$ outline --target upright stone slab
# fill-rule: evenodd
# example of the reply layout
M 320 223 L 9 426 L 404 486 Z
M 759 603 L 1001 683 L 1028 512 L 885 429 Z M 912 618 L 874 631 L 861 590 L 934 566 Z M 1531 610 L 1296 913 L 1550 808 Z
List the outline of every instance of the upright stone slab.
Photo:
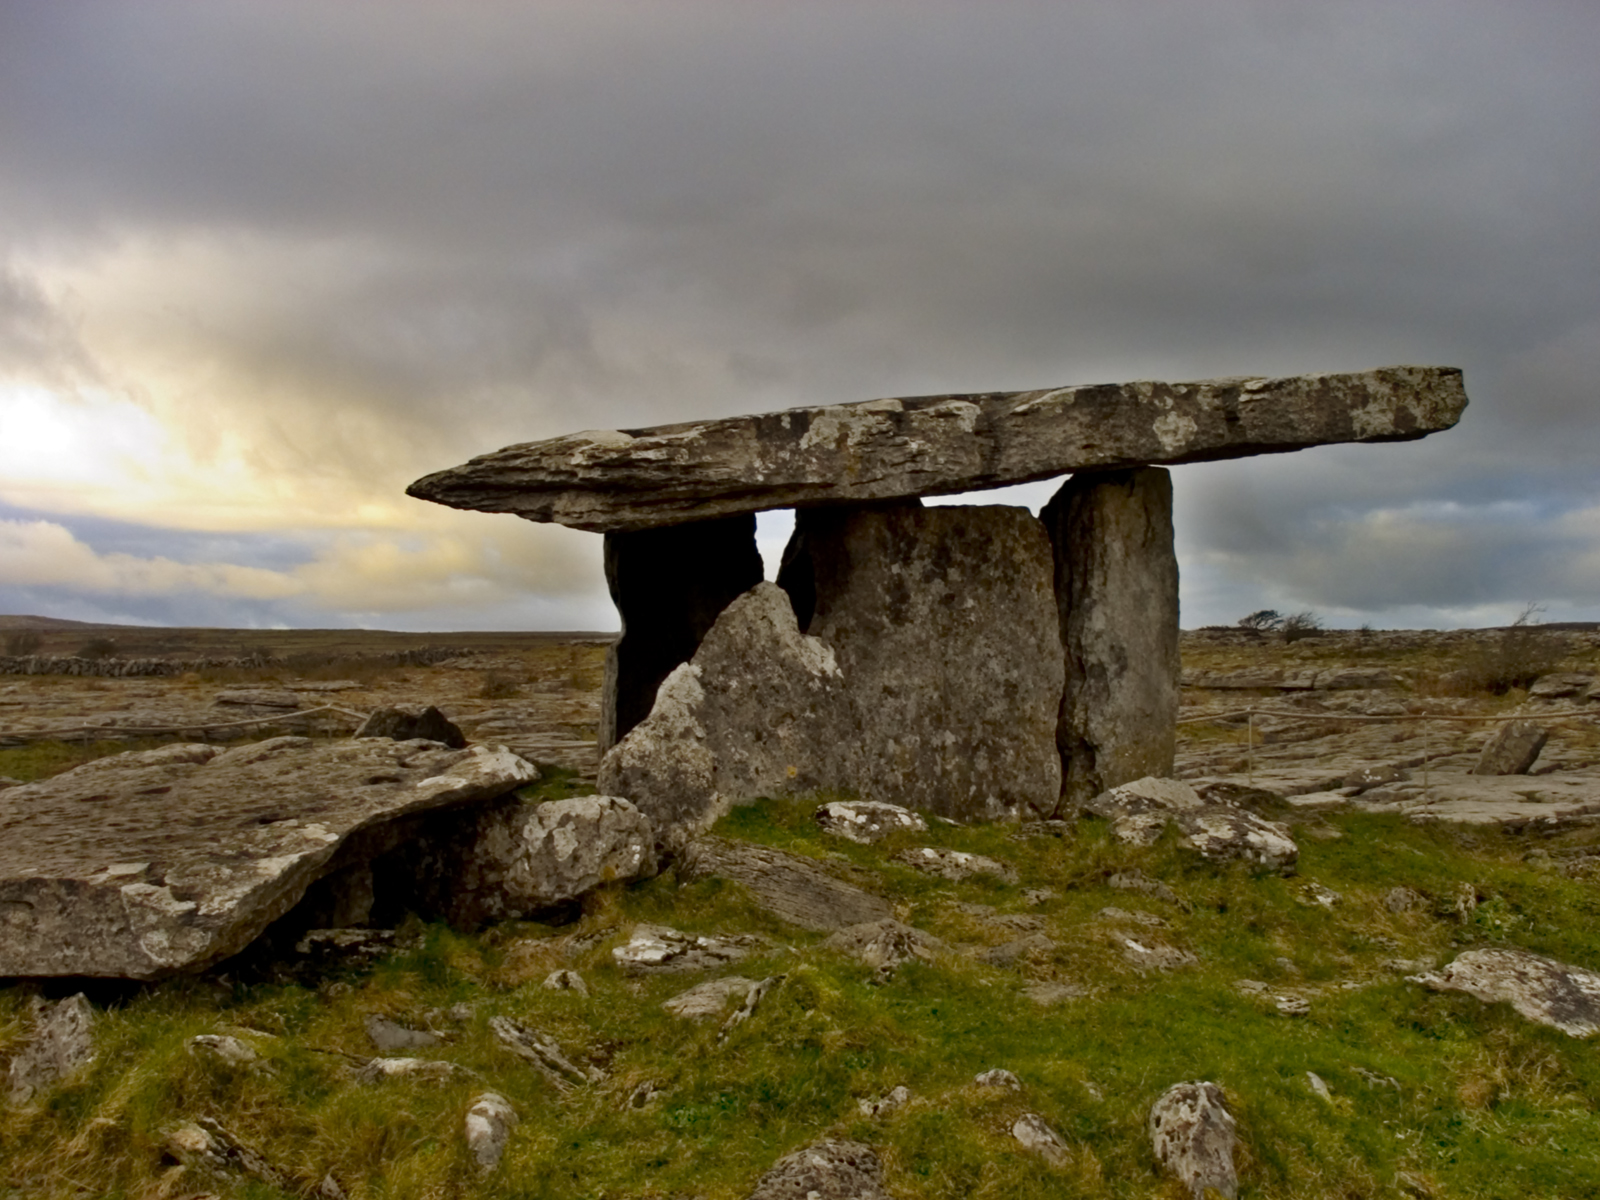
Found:
M 1158 467 L 1084 474 L 1071 477 L 1040 514 L 1055 549 L 1055 598 L 1066 667 L 1057 734 L 1062 763 L 1064 804 L 1074 807 L 1113 787 L 1148 776 L 1169 776 L 1173 768 L 1180 671 L 1178 640 L 1178 570 L 1173 546 L 1172 491 L 1169 472 Z
M 606 534 L 603 557 L 607 582 L 622 619 L 622 635 L 608 653 L 602 702 L 600 752 L 607 750 L 650 713 L 660 684 L 674 668 L 690 659 L 718 615 L 738 596 L 763 579 L 763 565 L 755 541 L 755 516 L 749 514 L 647 530 Z
M 862 746 L 861 775 L 848 783 L 864 796 L 959 819 L 1005 819 L 1051 812 L 1060 782 L 1053 742 L 1062 678 L 1050 544 L 1040 523 L 1023 508 L 1004 506 L 928 507 L 904 502 L 872 507 L 801 510 L 780 577 L 804 630 L 833 649 L 856 715 Z

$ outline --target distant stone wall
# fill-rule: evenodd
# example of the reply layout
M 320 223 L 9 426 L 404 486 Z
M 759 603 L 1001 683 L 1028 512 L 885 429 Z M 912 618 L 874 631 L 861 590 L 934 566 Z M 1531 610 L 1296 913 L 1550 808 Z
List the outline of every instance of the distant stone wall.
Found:
M 296 661 L 263 654 L 238 657 L 181 659 L 60 656 L 0 656 L 0 675 L 51 675 L 109 677 L 115 678 L 175 676 L 200 670 L 293 667 Z M 377 654 L 343 656 L 319 660 L 403 666 L 427 666 L 480 652 L 473 649 L 457 647 L 423 647 Z

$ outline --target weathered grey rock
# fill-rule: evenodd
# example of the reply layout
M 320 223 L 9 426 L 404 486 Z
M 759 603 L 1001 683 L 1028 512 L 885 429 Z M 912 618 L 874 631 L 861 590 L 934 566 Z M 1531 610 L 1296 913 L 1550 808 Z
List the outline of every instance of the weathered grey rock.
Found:
M 1207 858 L 1216 861 L 1241 860 L 1254 865 L 1288 874 L 1292 873 L 1298 858 L 1298 848 L 1287 825 L 1266 820 L 1250 812 L 1218 806 L 1209 806 L 1203 809 L 1176 814 L 1175 821 L 1182 834 L 1182 842 Z
M 909 1089 L 903 1085 L 898 1085 L 885 1095 L 875 1099 L 860 1099 L 857 1106 L 859 1114 L 866 1118 L 889 1115 L 906 1105 L 910 1100 L 912 1095 Z
M 1389 889 L 1385 894 L 1383 900 L 1384 907 L 1391 913 L 1398 913 L 1419 910 L 1427 904 L 1425 896 L 1413 889 L 1402 885 Z
M 408 1079 L 431 1083 L 445 1083 L 472 1073 L 458 1065 L 444 1060 L 431 1060 L 404 1056 L 400 1057 L 381 1057 L 370 1059 L 355 1071 L 354 1077 L 358 1083 L 373 1084 L 395 1079 Z
M 1529 689 L 1530 698 L 1545 700 L 1568 699 L 1582 699 L 1590 695 L 1596 686 L 1596 677 L 1589 674 L 1570 672 L 1558 672 L 1541 676 Z
M 587 986 L 581 975 L 571 969 L 561 969 L 553 972 L 544 980 L 542 987 L 547 990 L 572 992 L 586 999 L 589 993 Z
M 1507 1002 L 1526 1019 L 1558 1029 L 1572 1037 L 1586 1038 L 1600 1031 L 1600 973 L 1521 950 L 1506 948 L 1468 950 L 1442 968 L 1409 978 L 1434 991 L 1462 991 L 1488 1003 Z
M 1491 736 L 1472 771 L 1475 775 L 1498 776 L 1527 774 L 1548 740 L 1548 731 L 1535 723 L 1526 721 L 1511 721 L 1505 723 Z
M 600 794 L 532 805 L 510 797 L 463 814 L 436 817 L 404 851 L 423 905 L 459 927 L 473 928 L 485 922 L 513 918 L 573 900 L 603 884 L 653 875 L 656 867 L 655 837 L 651 822 L 627 800 Z
M 761 1177 L 747 1200 L 893 1200 L 882 1184 L 882 1167 L 874 1151 L 862 1143 L 832 1139 L 826 1139 L 784 1157 Z
M 974 956 L 980 961 L 992 966 L 1003 968 L 1013 967 L 1019 962 L 1027 958 L 1043 959 L 1054 953 L 1058 945 L 1055 940 L 1043 933 L 1036 932 L 1017 939 L 981 950 Z
M 384 706 L 373 711 L 356 731 L 354 737 L 380 737 L 400 741 L 422 739 L 441 743 L 456 749 L 466 748 L 467 742 L 460 728 L 444 716 L 437 707 L 430 705 Z
M 749 988 L 740 1004 L 723 1024 L 718 1033 L 718 1042 L 724 1040 L 735 1029 L 750 1019 L 767 996 L 781 984 L 786 977 L 778 974 L 756 982 Z
M 1012 1137 L 1026 1149 L 1040 1156 L 1054 1167 L 1066 1167 L 1070 1161 L 1070 1150 L 1063 1138 L 1039 1114 L 1028 1112 L 1020 1115 L 1011 1126 Z
M 1119 935 L 1115 939 L 1125 961 L 1141 972 L 1156 971 L 1172 971 L 1195 965 L 1198 961 L 1197 957 L 1191 952 L 1154 940 L 1142 935 L 1137 939 Z
M 776 585 L 761 583 L 732 603 L 719 617 L 691 661 L 676 668 L 661 686 L 652 713 L 602 758 L 597 783 L 602 792 L 629 798 L 650 818 L 662 848 L 674 851 L 707 829 L 737 801 L 784 792 L 818 789 L 834 783 L 817 753 L 824 733 L 832 728 L 843 690 L 834 653 L 822 641 L 800 635 L 787 595 Z
M 1156 898 L 1188 911 L 1190 907 L 1169 885 L 1155 879 L 1138 869 L 1131 869 L 1111 874 L 1107 880 L 1108 885 L 1116 889 L 1133 891 L 1152 896 Z
M 596 1068 L 582 1068 L 572 1062 L 554 1039 L 522 1023 L 502 1015 L 490 1018 L 490 1031 L 499 1043 L 514 1054 L 535 1067 L 558 1091 L 566 1092 L 573 1083 L 580 1084 L 600 1081 L 605 1076 Z
M 255 689 L 233 689 L 218 692 L 212 701 L 218 706 L 237 706 L 255 709 L 294 710 L 301 707 L 301 700 L 294 692 L 284 688 L 274 689 L 259 688 Z
M 996 1088 L 1014 1091 L 1020 1091 L 1022 1087 L 1020 1080 L 1013 1072 L 1003 1068 L 993 1068 L 975 1075 L 973 1081 L 976 1086 L 987 1088 Z
M 1084 804 L 1085 812 L 1111 820 L 1115 837 L 1134 845 L 1153 845 L 1169 822 L 1177 824 L 1183 844 L 1216 861 L 1239 859 L 1276 870 L 1290 872 L 1298 858 L 1298 848 L 1286 826 L 1230 805 L 1205 805 L 1192 787 L 1179 780 L 1146 778 L 1103 792 Z
M 212 745 L 179 745 L 99 759 L 41 782 L 0 792 L 0 976 L 84 975 L 152 979 L 205 967 L 240 950 L 299 901 L 313 881 L 331 871 L 391 849 L 404 818 L 501 795 L 538 778 L 536 768 L 501 748 L 480 746 L 457 752 L 431 742 L 365 739 L 314 746 L 308 738 L 282 737 L 223 751 Z
M 849 702 L 829 712 L 835 721 L 814 747 L 819 760 L 832 765 L 826 785 L 958 820 L 1015 818 L 1053 813 L 1060 784 L 1060 761 L 1052 743 L 1062 689 L 1052 552 L 1044 528 L 1024 509 L 1002 506 L 932 507 L 906 503 L 863 509 L 815 509 L 799 513 L 777 582 L 789 592 L 800 627 L 833 650 Z
M 1233 1156 L 1237 1140 L 1236 1122 L 1229 1111 L 1222 1090 L 1212 1082 L 1200 1081 L 1176 1084 L 1153 1104 L 1146 1124 L 1157 1162 L 1189 1189 L 1192 1200 L 1202 1200 L 1206 1188 L 1213 1188 L 1229 1200 L 1237 1196 L 1238 1180 Z
M 443 1039 L 431 1031 L 414 1029 L 379 1015 L 372 1014 L 365 1017 L 363 1023 L 369 1039 L 380 1054 L 392 1054 L 398 1051 L 430 1048 L 440 1045 Z
M 640 924 L 634 928 L 627 943 L 612 950 L 613 960 L 628 974 L 671 974 L 713 969 L 732 964 L 769 947 L 765 940 L 755 935 L 710 936 L 688 934 L 663 926 Z
M 972 853 L 933 847 L 920 847 L 901 851 L 893 856 L 893 861 L 899 862 L 925 873 L 958 882 L 980 875 L 987 875 L 1009 882 L 1016 882 L 1016 871 L 1008 865 L 989 857 Z
M 492 1172 L 499 1164 L 509 1140 L 511 1131 L 519 1122 L 518 1113 L 506 1098 L 496 1092 L 485 1092 L 476 1097 L 467 1111 L 464 1122 L 467 1147 L 480 1171 L 484 1173 Z
M 1160 917 L 1149 913 L 1127 910 L 1114 906 L 1107 906 L 1100 909 L 1096 914 L 1100 919 L 1141 925 L 1150 928 L 1165 928 L 1171 923 Z
M 235 1037 L 228 1035 L 196 1035 L 188 1040 L 186 1048 L 191 1057 L 230 1067 L 250 1066 L 259 1063 L 261 1057 L 254 1047 Z
M 891 916 L 893 906 L 886 900 L 837 877 L 817 861 L 765 846 L 708 836 L 694 840 L 685 847 L 677 867 L 681 878 L 692 879 L 715 876 L 743 884 L 764 909 L 790 924 L 814 931 L 831 931 Z
M 927 823 L 919 814 L 901 806 L 879 801 L 832 801 L 819 806 L 813 816 L 823 832 L 862 844 L 876 843 L 895 832 L 925 832 Z
M 844 953 L 861 961 L 886 977 L 902 964 L 915 959 L 930 961 L 946 947 L 940 939 L 889 917 L 842 929 L 823 941 L 823 948 Z
M 1172 490 L 1169 472 L 1156 467 L 1074 475 L 1039 513 L 1054 547 L 1055 589 L 1066 668 L 1057 734 L 1062 763 L 1064 804 L 1071 808 L 1122 782 L 1172 774 L 1179 698 L 1178 569 L 1173 545 Z
M 763 579 L 763 564 L 756 545 L 754 516 L 744 515 L 640 531 L 609 533 L 604 544 L 605 576 L 622 622 L 621 636 L 608 648 L 598 748 L 602 754 L 646 718 L 654 705 L 660 685 L 675 668 L 690 659 L 720 613 L 735 599 Z
M 408 494 L 458 508 L 505 513 L 597 531 L 640 529 L 766 509 L 958 493 L 1062 475 L 1071 471 L 1225 459 L 1332 443 L 1410 440 L 1454 426 L 1466 404 L 1458 369 L 1405 366 L 1348 374 L 1065 387 L 1022 392 L 887 399 L 628 431 L 589 432 L 506 448 L 414 482 Z
M 706 981 L 668 999 L 662 1006 L 669 1014 L 685 1020 L 702 1021 L 722 1016 L 736 998 L 742 1002 L 756 984 L 756 980 L 740 976 L 730 976 Z
M 91 1061 L 95 1054 L 93 1034 L 95 1014 L 86 997 L 80 993 L 56 1003 L 36 1001 L 34 1005 L 34 1032 L 26 1043 L 12 1056 L 8 1070 L 8 1099 L 13 1104 L 26 1104 L 36 1095 Z
M 296 1182 L 290 1174 L 269 1161 L 266 1157 L 241 1141 L 213 1118 L 201 1117 L 195 1121 L 182 1123 L 167 1136 L 166 1147 L 168 1152 L 186 1167 L 197 1168 L 225 1175 L 240 1175 L 286 1190 L 294 1189 Z

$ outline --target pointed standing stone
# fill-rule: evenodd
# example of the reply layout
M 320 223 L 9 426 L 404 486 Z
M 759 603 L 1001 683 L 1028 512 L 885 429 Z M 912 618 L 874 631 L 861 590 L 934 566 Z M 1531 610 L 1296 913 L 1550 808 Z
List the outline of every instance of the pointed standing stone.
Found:
M 651 712 L 659 685 L 675 667 L 690 660 L 714 621 L 732 600 L 763 580 L 763 565 L 755 541 L 755 516 L 748 514 L 655 529 L 605 534 L 604 563 L 608 585 L 621 617 L 622 635 L 607 654 L 599 750 L 603 754 Z
M 1055 588 L 1066 667 L 1057 738 L 1062 760 L 1064 805 L 1076 806 L 1113 787 L 1148 776 L 1169 776 L 1173 768 L 1180 671 L 1178 643 L 1178 572 L 1173 542 L 1171 479 L 1165 468 L 1078 474 L 1068 480 L 1040 514 L 1055 549 Z

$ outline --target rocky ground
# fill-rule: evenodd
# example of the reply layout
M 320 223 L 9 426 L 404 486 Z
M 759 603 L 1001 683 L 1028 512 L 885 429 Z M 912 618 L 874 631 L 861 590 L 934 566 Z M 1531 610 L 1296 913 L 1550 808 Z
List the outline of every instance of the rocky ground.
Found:
M 1169 814 L 1164 799 L 1108 800 L 1077 822 L 965 827 L 794 799 L 738 810 L 658 877 L 605 887 L 563 911 L 466 932 L 409 918 L 396 929 L 281 941 L 192 977 L 147 986 L 16 981 L 0 990 L 0 1058 L 9 1059 L 10 1102 L 0 1110 L 0 1196 L 484 1196 L 732 1197 L 1185 1196 L 1207 1185 L 1246 1196 L 1578 1196 L 1600 1193 L 1600 1063 L 1590 1037 L 1600 1025 L 1593 869 L 1600 861 L 1600 640 L 1583 630 L 1524 644 L 1519 635 L 1339 634 L 1296 643 L 1220 630 L 1187 635 L 1179 774 L 1230 820 Z M 502 642 L 428 668 L 331 661 L 311 670 L 223 668 L 163 680 L 0 676 L 0 775 L 34 778 L 91 755 L 194 734 L 348 733 L 356 714 L 390 701 L 437 703 L 475 739 L 502 741 L 553 769 L 531 800 L 586 790 L 602 646 Z M 1471 775 L 1502 718 L 1536 726 L 1548 736 L 1526 775 Z M 1496 693 L 1484 665 L 1533 655 L 1534 678 Z M 120 741 L 112 733 L 159 726 L 188 731 Z

